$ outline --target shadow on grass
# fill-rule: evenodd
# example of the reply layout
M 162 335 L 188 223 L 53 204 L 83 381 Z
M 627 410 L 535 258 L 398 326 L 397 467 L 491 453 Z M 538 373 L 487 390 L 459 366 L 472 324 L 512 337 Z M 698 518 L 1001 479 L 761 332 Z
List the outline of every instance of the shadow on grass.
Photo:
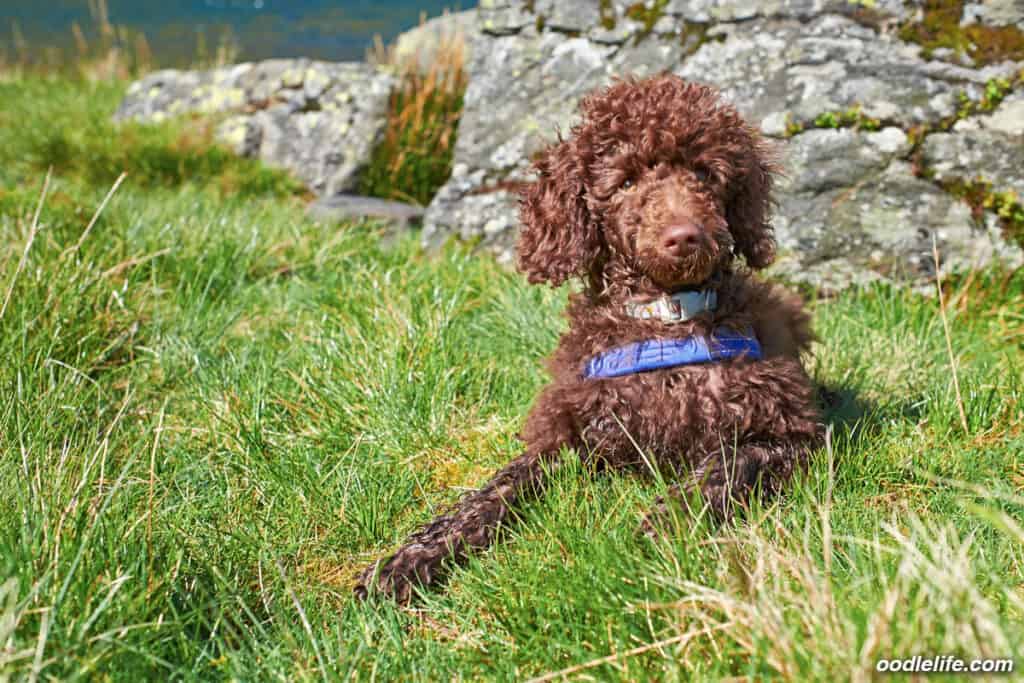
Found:
M 846 386 L 831 386 L 824 383 L 817 386 L 818 403 L 822 410 L 826 426 L 831 427 L 833 433 L 850 431 L 867 416 L 877 412 L 877 407 L 861 397 L 856 389 Z

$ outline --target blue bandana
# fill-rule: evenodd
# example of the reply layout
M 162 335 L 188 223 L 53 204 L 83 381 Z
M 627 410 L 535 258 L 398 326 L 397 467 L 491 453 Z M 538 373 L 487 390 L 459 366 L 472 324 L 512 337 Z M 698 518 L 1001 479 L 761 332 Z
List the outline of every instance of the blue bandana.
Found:
M 705 363 L 740 357 L 756 360 L 762 359 L 762 349 L 754 334 L 740 334 L 727 327 L 719 327 L 710 338 L 696 335 L 680 339 L 647 340 L 616 347 L 592 357 L 586 364 L 584 378 L 608 378 L 683 365 Z

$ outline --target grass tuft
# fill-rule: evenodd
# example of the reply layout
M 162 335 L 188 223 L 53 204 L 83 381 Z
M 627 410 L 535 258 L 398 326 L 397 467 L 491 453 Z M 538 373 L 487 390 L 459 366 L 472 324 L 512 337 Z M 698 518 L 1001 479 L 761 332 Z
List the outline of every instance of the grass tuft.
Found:
M 418 57 L 414 55 L 404 61 L 398 60 L 378 42 L 373 61 L 392 65 L 400 79 L 390 98 L 387 122 L 383 138 L 373 151 L 368 167 L 360 177 L 360 194 L 426 205 L 450 175 L 457 131 L 467 79 L 464 67 L 465 36 L 458 34 L 440 46 L 426 71 L 421 70 Z

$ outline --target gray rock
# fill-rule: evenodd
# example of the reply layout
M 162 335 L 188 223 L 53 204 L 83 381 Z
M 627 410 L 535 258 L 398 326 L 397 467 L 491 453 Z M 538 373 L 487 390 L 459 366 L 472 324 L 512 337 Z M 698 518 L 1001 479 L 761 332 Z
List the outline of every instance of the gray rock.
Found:
M 906 156 L 911 147 L 906 135 L 900 129 L 889 127 L 877 133 L 862 133 L 849 129 L 833 130 L 829 129 L 811 130 L 792 138 L 786 146 L 785 175 L 778 184 L 779 193 L 794 195 L 810 194 L 815 196 L 835 190 L 852 187 L 867 177 L 882 172 L 894 159 Z
M 582 32 L 600 23 L 600 0 L 574 0 L 570 2 L 563 0 L 538 0 L 534 5 L 534 13 L 543 18 L 544 23 L 551 29 L 569 32 Z
M 429 70 L 439 49 L 442 45 L 456 41 L 463 43 L 464 57 L 467 61 L 471 58 L 471 48 L 469 36 L 476 31 L 477 10 L 467 10 L 433 18 L 414 28 L 399 35 L 394 41 L 394 58 L 399 63 L 415 61 L 420 72 L 424 73 Z
M 976 115 L 957 121 L 953 127 L 953 132 L 960 133 L 969 131 L 984 130 L 993 131 L 1011 137 L 1021 137 L 1024 133 L 1024 92 L 1016 92 L 1007 96 L 993 112 Z
M 961 22 L 963 25 L 977 23 L 995 26 L 1009 26 L 1014 25 L 1024 30 L 1024 0 L 968 0 L 964 4 Z
M 497 36 L 515 34 L 528 25 L 536 23 L 536 16 L 527 9 L 526 3 L 519 0 L 480 0 L 478 7 L 478 26 L 483 33 Z
M 686 78 L 708 82 L 720 88 L 750 120 L 765 124 L 774 132 L 779 117 L 788 114 L 795 122 L 811 122 L 818 115 L 859 106 L 866 115 L 906 127 L 954 115 L 958 108 L 960 92 L 979 99 L 986 81 L 994 72 L 979 72 L 940 62 L 925 62 L 919 48 L 875 32 L 841 16 L 824 15 L 807 24 L 793 21 L 753 21 L 735 26 L 724 42 L 707 42 L 675 72 Z M 1001 74 L 1011 73 L 1013 64 L 999 70 Z
M 610 45 L 620 45 L 630 39 L 637 35 L 642 26 L 636 22 L 622 21 L 617 23 L 614 27 L 608 28 L 602 25 L 597 25 L 591 28 L 587 35 L 588 39 L 597 44 Z
M 1024 198 L 1024 94 L 1015 93 L 1004 100 L 991 114 L 977 116 L 958 122 L 952 132 L 935 133 L 926 137 L 922 146 L 924 163 L 937 181 L 970 180 L 986 180 L 997 191 L 1011 191 Z
M 1019 138 L 1024 136 L 1024 94 L 1017 93 L 1006 98 L 992 114 L 978 120 L 981 127 L 1009 136 Z
M 669 0 L 665 7 L 665 13 L 692 21 L 716 23 L 746 21 L 757 18 L 775 18 L 810 19 L 826 13 L 845 14 L 854 11 L 860 3 L 844 0 Z M 906 18 L 915 11 L 916 0 L 876 0 L 869 6 L 883 15 L 897 19 Z
M 114 119 L 157 122 L 190 112 L 228 115 L 217 128 L 218 139 L 240 154 L 256 157 L 273 166 L 289 170 L 315 193 L 329 195 L 353 189 L 360 170 L 364 167 L 385 124 L 386 109 L 393 78 L 385 71 L 359 63 L 329 63 L 301 60 L 271 60 L 254 64 L 244 64 L 203 72 L 157 71 L 131 86 Z
M 665 8 L 668 13 L 681 16 L 693 21 L 710 22 L 730 22 L 750 20 L 756 18 L 779 17 L 806 18 L 819 14 L 828 6 L 841 4 L 824 0 L 778 0 L 765 2 L 756 0 L 670 0 Z
M 978 130 L 957 134 L 944 133 L 927 136 L 923 147 L 925 164 L 934 174 L 936 180 L 941 181 L 982 179 L 991 183 L 994 190 L 999 191 L 1012 190 L 1019 197 L 1024 197 L 1024 144 L 1018 139 L 1017 145 L 1008 145 L 1008 137 L 992 131 Z
M 514 193 L 503 189 L 488 189 L 460 192 L 456 197 L 448 198 L 443 195 L 454 190 L 447 185 L 430 206 L 425 217 L 423 236 L 424 244 L 430 247 L 438 246 L 451 236 L 451 232 L 442 232 L 436 229 L 437 223 L 433 229 L 428 229 L 428 222 L 431 218 L 431 207 L 448 205 L 450 213 L 445 217 L 449 224 L 460 229 L 456 236 L 465 241 L 477 242 L 495 255 L 500 262 L 508 263 L 512 261 L 519 222 L 517 197 Z
M 1006 245 L 994 221 L 979 225 L 972 220 L 970 208 L 929 182 L 914 176 L 910 164 L 903 159 L 911 148 L 904 133 L 891 127 L 877 133 L 846 131 L 810 131 L 794 137 L 786 147 L 786 164 L 791 174 L 779 185 L 779 205 L 775 225 L 781 258 L 772 270 L 790 279 L 808 282 L 823 289 L 838 289 L 848 284 L 880 280 L 914 281 L 935 275 L 932 239 L 937 243 L 942 271 L 950 272 L 984 264 L 998 258 L 1016 266 L 1023 261 L 1020 249 Z
M 336 222 L 364 218 L 373 218 L 380 219 L 393 223 L 402 228 L 407 228 L 422 219 L 423 209 L 417 206 L 400 202 L 353 195 L 336 195 L 323 198 L 311 203 L 306 212 L 314 219 L 326 222 Z

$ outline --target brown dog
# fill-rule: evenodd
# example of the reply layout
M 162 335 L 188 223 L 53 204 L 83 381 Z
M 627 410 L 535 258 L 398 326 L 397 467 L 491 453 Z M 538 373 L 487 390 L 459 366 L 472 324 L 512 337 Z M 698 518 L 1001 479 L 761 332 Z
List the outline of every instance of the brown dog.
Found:
M 388 560 L 365 570 L 355 591 L 364 597 L 372 587 L 405 602 L 415 584 L 428 585 L 439 576 L 443 563 L 488 546 L 516 503 L 538 491 L 567 448 L 600 467 L 643 470 L 645 460 L 680 481 L 670 489 L 675 496 L 698 490 L 716 517 L 725 518 L 759 486 L 764 494 L 774 494 L 802 467 L 822 436 L 810 381 L 799 360 L 811 340 L 809 319 L 797 297 L 759 281 L 735 260 L 741 256 L 751 270 L 767 266 L 774 258 L 774 237 L 769 223 L 774 165 L 767 143 L 709 88 L 664 74 L 647 80 L 620 82 L 583 100 L 581 121 L 568 138 L 550 146 L 535 164 L 539 178 L 522 192 L 519 265 L 530 281 L 559 285 L 573 276 L 582 280 L 582 292 L 571 297 L 568 313 L 570 325 L 549 363 L 552 382 L 539 396 L 522 430 L 525 452 L 451 510 L 416 533 Z M 656 511 L 643 522 L 650 532 L 669 501 L 660 500 Z

